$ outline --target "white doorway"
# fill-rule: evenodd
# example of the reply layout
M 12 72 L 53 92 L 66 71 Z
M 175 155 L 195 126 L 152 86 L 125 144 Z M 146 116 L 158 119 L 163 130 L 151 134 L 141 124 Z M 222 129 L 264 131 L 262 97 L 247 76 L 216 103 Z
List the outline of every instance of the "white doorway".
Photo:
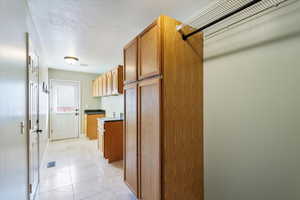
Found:
M 54 80 L 50 80 L 51 93 L 50 94 L 50 128 L 51 126 L 50 136 L 51 140 L 58 140 L 75 138 L 79 138 L 80 122 L 80 81 Z

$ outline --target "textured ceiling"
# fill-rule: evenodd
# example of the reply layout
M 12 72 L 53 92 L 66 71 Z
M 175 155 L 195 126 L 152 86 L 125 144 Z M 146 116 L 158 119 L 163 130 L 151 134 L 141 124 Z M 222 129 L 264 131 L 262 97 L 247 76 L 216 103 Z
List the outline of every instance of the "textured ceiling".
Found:
M 123 46 L 155 19 L 158 16 L 162 14 L 171 16 L 179 20 L 185 20 L 198 11 L 210 1 L 208 0 L 27 0 L 32 14 L 32 16 L 38 30 L 46 55 L 46 65 L 51 68 L 55 68 L 67 70 L 102 73 L 123 62 L 122 53 Z M 88 64 L 88 66 L 81 66 L 79 65 L 71 66 L 64 63 L 63 56 L 77 56 L 80 60 L 80 64 Z

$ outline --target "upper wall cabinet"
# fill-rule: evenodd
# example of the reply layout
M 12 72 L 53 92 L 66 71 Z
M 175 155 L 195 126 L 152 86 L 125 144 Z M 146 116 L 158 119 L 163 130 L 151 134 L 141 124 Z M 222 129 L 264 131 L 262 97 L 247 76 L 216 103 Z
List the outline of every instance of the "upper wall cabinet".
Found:
M 116 95 L 124 93 L 123 92 L 123 67 L 121 66 L 119 66 L 113 70 L 112 71 L 112 95 Z
M 107 77 L 105 73 L 103 76 L 102 74 L 102 96 L 107 96 Z
M 93 96 L 96 97 L 107 96 L 114 95 L 118 95 L 123 93 L 123 66 L 120 65 L 112 70 L 98 77 L 94 80 L 92 84 L 93 90 Z
M 159 19 L 158 19 L 139 35 L 138 39 L 139 43 L 138 45 L 139 47 L 139 65 L 138 76 L 139 80 L 156 75 L 160 74 L 160 56 L 161 52 L 160 43 L 161 38 L 160 37 Z
M 98 96 L 102 96 L 103 94 L 102 78 L 102 76 L 100 76 L 96 79 L 98 79 Z
M 106 89 L 107 87 L 106 94 L 107 96 L 112 95 L 112 72 L 110 71 L 106 73 L 106 78 L 107 86 Z
M 99 81 L 97 78 L 94 83 L 95 83 L 95 90 L 94 88 L 95 92 L 95 96 L 99 96 L 99 90 L 98 92 L 99 86 Z
M 135 38 L 134 40 L 130 42 L 127 46 L 124 47 L 124 82 L 127 83 L 133 82 L 137 80 L 137 73 L 138 67 L 137 69 L 138 63 L 138 40 Z

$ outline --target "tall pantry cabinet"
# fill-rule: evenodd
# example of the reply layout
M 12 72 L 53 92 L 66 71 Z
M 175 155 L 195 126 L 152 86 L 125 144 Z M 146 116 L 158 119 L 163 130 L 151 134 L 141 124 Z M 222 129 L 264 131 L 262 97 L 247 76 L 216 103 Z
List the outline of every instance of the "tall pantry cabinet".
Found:
M 203 43 L 202 34 L 200 33 L 184 41 L 175 27 L 181 23 L 167 16 L 160 16 L 130 43 L 124 47 L 124 97 L 125 101 L 124 142 L 124 179 L 127 185 L 138 198 L 144 200 L 203 200 L 203 50 Z M 187 33 L 193 30 L 189 27 L 185 27 L 182 31 Z

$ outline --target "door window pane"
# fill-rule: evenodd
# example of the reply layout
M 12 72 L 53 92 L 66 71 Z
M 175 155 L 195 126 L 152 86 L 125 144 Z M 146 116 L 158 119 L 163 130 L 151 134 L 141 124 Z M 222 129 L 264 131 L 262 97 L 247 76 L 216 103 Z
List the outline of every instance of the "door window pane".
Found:
M 65 113 L 74 112 L 77 107 L 76 96 L 76 91 L 74 86 L 66 85 L 60 85 L 55 88 L 55 101 L 56 99 L 55 106 L 55 111 L 58 113 Z

